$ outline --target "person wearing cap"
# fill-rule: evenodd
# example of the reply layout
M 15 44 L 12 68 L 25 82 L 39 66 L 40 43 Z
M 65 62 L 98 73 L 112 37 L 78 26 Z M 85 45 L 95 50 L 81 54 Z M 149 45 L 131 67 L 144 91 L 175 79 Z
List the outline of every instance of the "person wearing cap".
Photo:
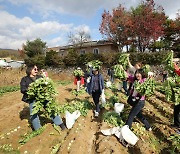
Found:
M 98 117 L 99 115 L 100 109 L 99 104 L 99 100 L 102 93 L 104 93 L 104 79 L 101 73 L 100 73 L 98 68 L 92 68 L 92 72 L 90 74 L 91 78 L 89 84 L 87 88 L 87 92 L 91 95 L 92 95 L 93 100 L 95 104 L 96 108 L 94 112 L 95 112 L 95 117 Z

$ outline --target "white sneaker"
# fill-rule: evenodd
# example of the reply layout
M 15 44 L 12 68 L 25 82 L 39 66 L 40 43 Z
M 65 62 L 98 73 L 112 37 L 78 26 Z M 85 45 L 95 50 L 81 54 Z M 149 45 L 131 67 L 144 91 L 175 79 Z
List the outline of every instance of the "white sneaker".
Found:
M 98 117 L 99 115 L 99 113 L 95 111 L 95 117 Z
M 148 131 L 152 131 L 152 130 L 151 126 L 148 130 Z

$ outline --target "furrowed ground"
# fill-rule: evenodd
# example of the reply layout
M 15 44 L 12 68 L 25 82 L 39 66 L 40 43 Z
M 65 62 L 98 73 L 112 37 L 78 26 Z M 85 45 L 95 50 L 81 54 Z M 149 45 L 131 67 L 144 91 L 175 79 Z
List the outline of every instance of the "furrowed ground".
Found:
M 151 132 L 145 130 L 142 124 L 138 120 L 133 123 L 133 131 L 139 138 L 139 140 L 135 146 L 127 148 L 122 145 L 115 136 L 104 136 L 100 131 L 112 127 L 103 121 L 103 115 L 108 109 L 102 109 L 99 117 L 94 119 L 93 110 L 89 110 L 87 116 L 80 116 L 74 124 L 72 129 L 63 131 L 54 127 L 50 120 L 42 116 L 41 120 L 44 127 L 44 131 L 39 133 L 39 135 L 35 135 L 31 139 L 22 141 L 23 137 L 33 133 L 29 121 L 29 106 L 20 100 L 22 96 L 19 90 L 11 92 L 5 92 L 0 95 L 0 153 L 23 153 L 34 154 L 55 153 L 64 154 L 68 153 L 75 154 L 73 153 L 83 154 L 87 153 L 92 154 L 100 153 L 104 154 L 117 153 L 125 154 L 128 153 L 137 154 L 160 153 L 164 154 L 173 152 L 178 153 L 177 149 L 173 149 L 178 146 L 178 137 L 172 140 L 168 138 L 176 133 L 170 126 L 172 124 L 173 114 L 173 104 L 165 101 L 164 95 L 160 92 L 156 91 L 154 96 L 150 97 L 146 102 L 146 106 L 142 111 L 149 121 L 153 129 Z M 49 73 L 50 77 L 56 82 L 58 93 L 57 99 L 60 104 L 70 103 L 74 100 L 87 100 L 92 103 L 92 99 L 88 94 L 84 93 L 77 97 L 70 92 L 76 87 L 73 84 L 73 77 L 69 70 L 61 73 Z M 25 73 L 18 70 L 11 70 L 4 72 L 3 70 L 0 75 L 2 80 L 0 87 L 3 87 L 12 85 L 17 86 L 19 83 L 21 78 Z M 127 98 L 123 92 L 117 92 L 118 96 L 119 102 L 124 103 L 126 111 L 122 113 L 128 115 L 130 108 L 126 102 Z M 110 89 L 106 89 L 105 92 L 107 100 L 111 97 L 113 93 Z M 65 115 L 61 114 L 65 123 Z

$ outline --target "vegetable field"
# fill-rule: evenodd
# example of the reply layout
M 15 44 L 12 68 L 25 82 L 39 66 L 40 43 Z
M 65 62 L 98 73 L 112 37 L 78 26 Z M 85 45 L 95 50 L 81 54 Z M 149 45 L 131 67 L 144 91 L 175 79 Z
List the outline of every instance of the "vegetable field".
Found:
M 171 126 L 173 118 L 173 110 L 174 104 L 165 100 L 165 96 L 157 85 L 154 95 L 150 96 L 146 102 L 143 112 L 152 126 L 152 131 L 146 131 L 142 124 L 136 119 L 132 127 L 134 132 L 139 138 L 139 140 L 135 146 L 127 148 L 122 145 L 115 136 L 104 136 L 101 132 L 101 130 L 110 128 L 119 125 L 123 125 L 130 111 L 130 106 L 126 103 L 127 97 L 123 91 L 119 92 L 113 88 L 105 89 L 105 92 L 107 103 L 101 110 L 100 116 L 98 118 L 94 118 L 93 110 L 94 104 L 92 103 L 92 99 L 87 93 L 83 92 L 76 94 L 72 91 L 77 87 L 73 83 L 73 72 L 66 70 L 65 72 L 57 73 L 49 72 L 49 76 L 55 83 L 56 90 L 58 91 L 56 98 L 64 123 L 65 121 L 65 117 L 64 113 L 66 109 L 72 112 L 76 109 L 79 109 L 82 114 L 77 120 L 71 129 L 67 129 L 63 131 L 58 127 L 52 124 L 52 121 L 42 114 L 40 117 L 43 127 L 37 131 L 32 131 L 29 121 L 29 109 L 28 105 L 21 101 L 22 94 L 18 90 L 18 82 L 20 82 L 20 78 L 18 76 L 19 81 L 14 84 L 17 88 L 10 90 L 5 90 L 6 85 L 2 85 L 3 91 L 0 97 L 0 153 L 10 154 L 8 153 L 16 154 L 20 153 L 25 154 L 57 154 L 55 153 L 64 154 L 68 153 L 73 154 L 94 154 L 98 153 L 107 154 L 124 154 L 128 153 L 135 154 L 148 154 L 153 153 L 157 154 L 176 153 L 180 153 L 180 138 Z M 113 112 L 113 104 L 117 101 L 125 104 L 125 108 L 120 116 Z M 104 72 L 105 79 L 107 78 Z M 5 77 L 5 71 L 3 75 Z

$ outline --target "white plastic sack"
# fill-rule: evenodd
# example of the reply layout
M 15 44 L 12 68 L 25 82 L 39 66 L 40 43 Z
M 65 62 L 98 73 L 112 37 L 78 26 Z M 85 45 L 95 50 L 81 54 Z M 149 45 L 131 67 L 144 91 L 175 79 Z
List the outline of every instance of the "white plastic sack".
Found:
M 110 135 L 114 135 L 118 138 L 120 139 L 118 140 L 126 146 L 126 147 L 130 146 L 134 146 L 137 142 L 140 139 L 130 130 L 128 125 L 123 126 L 122 128 L 118 127 L 111 128 L 106 130 L 101 130 L 101 132 L 105 135 L 109 136 Z M 127 144 L 123 141 L 125 141 L 129 144 Z
M 120 128 L 121 127 L 115 127 L 105 130 L 101 130 L 102 133 L 107 136 L 112 135 L 118 132 L 119 132 Z
M 81 81 L 77 81 L 77 91 L 81 90 L 80 89 Z
M 122 141 L 124 140 L 129 144 L 133 146 L 136 144 L 139 139 L 134 133 L 130 130 L 128 125 L 126 125 L 122 127 L 120 132 L 121 132 L 119 137 L 121 142 Z
M 107 81 L 109 82 L 106 82 L 106 86 L 107 88 L 111 87 L 111 81 Z
M 71 129 L 74 124 L 76 119 L 81 115 L 80 111 L 76 110 L 78 111 L 74 111 L 72 114 L 68 111 L 65 111 L 66 125 L 68 129 Z
M 114 111 L 120 115 L 120 114 L 124 108 L 124 104 L 122 103 L 115 103 L 114 106 Z
M 88 77 L 87 79 L 87 83 L 90 83 L 91 77 Z
M 104 92 L 102 92 L 101 96 L 101 100 L 102 104 L 105 104 L 106 102 L 106 100 Z
M 151 78 L 155 75 L 154 74 L 153 72 L 148 72 L 148 77 Z

